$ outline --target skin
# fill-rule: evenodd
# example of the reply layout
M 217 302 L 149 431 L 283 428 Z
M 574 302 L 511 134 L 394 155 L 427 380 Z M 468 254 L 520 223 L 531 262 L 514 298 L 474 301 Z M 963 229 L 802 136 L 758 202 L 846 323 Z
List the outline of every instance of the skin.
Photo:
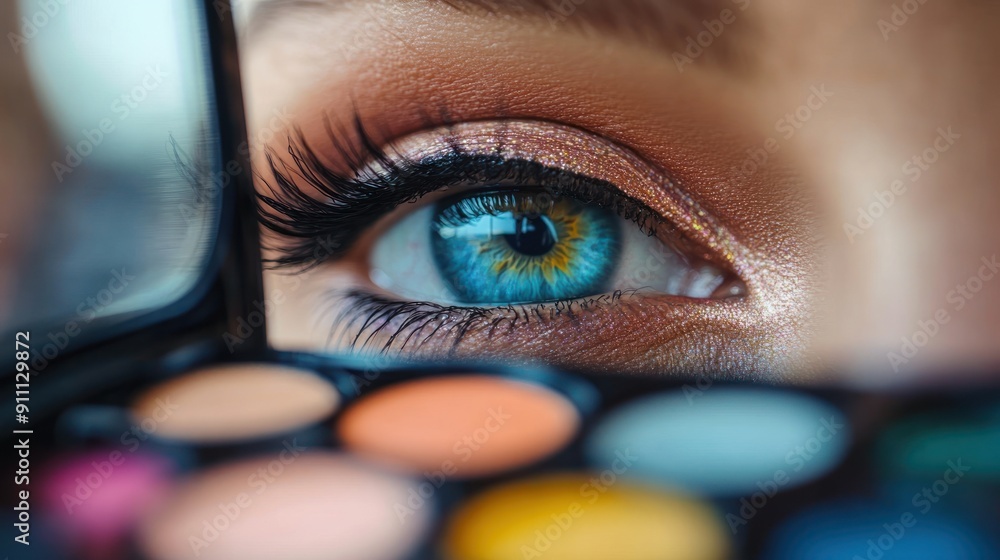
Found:
M 894 29 L 892 2 L 803 3 L 786 0 L 705 3 L 679 34 L 662 25 L 642 39 L 604 27 L 584 26 L 588 11 L 609 8 L 608 0 L 589 0 L 562 21 L 519 12 L 507 17 L 432 0 L 336 3 L 333 7 L 273 5 L 251 16 L 241 33 L 246 97 L 255 164 L 266 180 L 263 155 L 269 147 L 282 156 L 290 127 L 299 127 L 336 168 L 337 152 L 324 142 L 323 119 L 349 124 L 355 112 L 387 143 L 428 128 L 443 105 L 451 122 L 517 117 L 563 122 L 620 144 L 666 172 L 726 227 L 752 256 L 753 271 L 743 276 L 752 294 L 741 303 L 689 302 L 653 297 L 631 302 L 618 311 L 583 314 L 578 324 L 540 322 L 509 337 L 471 336 L 456 348 L 435 344 L 404 350 L 405 357 L 537 361 L 618 373 L 698 373 L 867 384 L 970 379 L 998 360 L 995 335 L 1000 324 L 1000 286 L 984 264 L 1000 251 L 998 171 L 994 164 L 1000 111 L 992 101 L 999 75 L 988 56 L 999 46 L 987 23 L 996 20 L 1000 6 L 987 2 L 925 3 Z M 380 233 L 376 225 L 346 258 L 293 278 L 287 272 L 267 271 L 268 296 L 281 295 L 269 319 L 270 334 L 278 347 L 325 348 L 332 315 L 319 304 L 332 285 L 370 287 L 365 250 Z M 699 21 L 721 18 L 724 8 L 736 16 L 701 54 L 677 64 L 689 38 L 704 30 Z M 870 208 L 896 182 L 898 192 L 880 217 L 859 223 L 859 208 Z M 949 126 L 951 141 L 939 140 L 934 162 L 916 161 Z M 625 4 L 615 12 L 624 21 L 644 19 Z M 738 171 L 755 156 L 764 162 L 749 174 Z M 913 353 L 905 351 L 903 338 L 923 344 Z M 246 17 L 261 2 L 238 4 Z

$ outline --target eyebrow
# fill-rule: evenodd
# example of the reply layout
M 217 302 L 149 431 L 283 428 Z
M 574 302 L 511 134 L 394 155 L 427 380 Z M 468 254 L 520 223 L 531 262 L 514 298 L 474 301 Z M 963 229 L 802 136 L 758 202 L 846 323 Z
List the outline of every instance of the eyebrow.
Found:
M 648 48 L 657 50 L 671 57 L 680 69 L 705 63 L 716 65 L 737 74 L 743 74 L 754 62 L 755 45 L 761 42 L 752 0 L 424 0 L 428 3 L 439 3 L 467 15 L 539 23 L 593 37 L 614 37 Z M 246 22 L 248 35 L 256 35 L 276 21 L 312 10 L 333 10 L 350 9 L 361 4 L 348 0 L 258 0 L 252 7 Z

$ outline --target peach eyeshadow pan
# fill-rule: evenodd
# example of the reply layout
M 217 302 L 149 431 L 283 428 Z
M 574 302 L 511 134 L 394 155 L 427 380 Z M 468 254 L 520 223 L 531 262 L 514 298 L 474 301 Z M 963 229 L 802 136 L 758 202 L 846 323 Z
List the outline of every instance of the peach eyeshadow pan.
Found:
M 215 443 L 253 439 L 276 435 L 312 424 L 332 415 L 340 407 L 341 398 L 334 386 L 310 372 L 291 367 L 267 364 L 228 364 L 194 371 L 151 388 L 132 403 L 131 412 L 134 419 L 157 437 L 195 443 Z
M 337 435 L 347 448 L 363 456 L 403 469 L 458 478 L 494 474 L 533 463 L 560 450 L 574 437 L 580 427 L 581 415 L 576 406 L 561 394 L 540 385 L 488 375 L 456 375 L 404 382 L 381 389 L 362 399 L 345 411 L 336 427 Z

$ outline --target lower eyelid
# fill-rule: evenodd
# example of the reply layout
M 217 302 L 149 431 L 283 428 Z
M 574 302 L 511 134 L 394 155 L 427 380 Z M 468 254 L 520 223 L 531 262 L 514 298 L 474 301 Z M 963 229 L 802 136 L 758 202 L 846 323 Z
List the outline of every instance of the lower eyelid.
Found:
M 330 341 L 334 346 L 356 351 L 400 352 L 424 344 L 457 346 L 470 334 L 501 337 L 532 324 L 550 325 L 563 320 L 573 323 L 586 314 L 611 311 L 623 300 L 641 296 L 636 292 L 603 294 L 566 301 L 533 304 L 483 307 L 442 305 L 429 302 L 418 302 L 394 300 L 362 290 L 331 293 L 342 304 L 333 321 L 336 331 Z
M 336 294 L 339 309 L 333 318 L 336 327 L 328 341 L 330 350 L 363 355 L 404 355 L 409 359 L 436 359 L 483 360 L 519 363 L 539 360 L 566 367 L 614 366 L 605 344 L 612 344 L 616 355 L 628 348 L 642 348 L 660 357 L 637 362 L 643 366 L 636 373 L 669 373 L 682 371 L 680 364 L 721 367 L 719 352 L 732 350 L 732 359 L 750 364 L 760 361 L 759 334 L 746 320 L 746 300 L 717 300 L 696 304 L 682 298 L 641 293 L 617 293 L 556 304 L 513 306 L 506 308 L 453 308 L 424 303 L 393 301 L 361 289 Z M 625 359 L 624 353 L 614 359 Z
M 335 354 L 391 357 L 409 360 L 468 360 L 511 364 L 543 363 L 559 367 L 592 369 L 611 373 L 690 374 L 705 371 L 714 375 L 743 370 L 764 369 L 783 357 L 767 354 L 772 334 L 767 334 L 753 300 L 742 298 L 698 301 L 639 290 L 541 306 L 524 305 L 501 309 L 457 309 L 420 302 L 402 301 L 370 285 L 365 269 L 356 262 L 340 262 L 323 265 L 304 278 L 268 271 L 268 293 L 292 293 L 272 317 L 279 348 L 325 349 Z M 367 298 L 395 304 L 401 310 L 386 324 L 385 306 L 362 305 Z M 438 312 L 438 318 L 417 332 L 421 322 L 431 317 Z M 423 317 L 413 315 L 412 310 L 424 310 Z

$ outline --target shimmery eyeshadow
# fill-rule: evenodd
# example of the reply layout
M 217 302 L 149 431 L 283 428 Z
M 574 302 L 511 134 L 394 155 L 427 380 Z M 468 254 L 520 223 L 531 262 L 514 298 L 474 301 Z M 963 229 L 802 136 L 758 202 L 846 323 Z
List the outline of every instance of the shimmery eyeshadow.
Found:
M 549 560 L 603 560 L 619 558 L 658 560 L 721 560 L 729 557 L 730 542 L 717 514 L 707 504 L 653 488 L 633 485 L 620 481 L 606 481 L 595 473 L 550 475 L 519 480 L 491 488 L 460 506 L 452 515 L 446 527 L 443 539 L 444 556 L 451 560 L 507 560 L 519 558 L 541 558 Z
M 432 521 L 433 504 L 425 499 L 423 507 L 408 508 L 407 501 L 414 488 L 409 480 L 386 474 L 341 455 L 321 452 L 286 451 L 279 455 L 233 463 L 197 474 L 179 488 L 168 505 L 143 524 L 139 538 L 140 547 L 152 560 L 179 560 L 191 558 L 202 560 L 338 560 L 392 560 L 408 556 L 423 538 Z
M 541 386 L 484 375 L 442 377 L 408 382 L 385 388 L 359 401 L 342 415 L 336 432 L 350 450 L 398 467 L 447 477 L 464 477 L 490 474 L 532 463 L 559 450 L 574 436 L 580 424 L 580 414 L 566 398 Z
M 316 422 L 333 414 L 340 404 L 340 395 L 333 386 L 312 373 L 289 367 L 264 364 L 233 364 L 198 370 L 159 385 L 146 392 L 133 403 L 131 411 L 137 422 L 148 422 L 155 436 L 194 442 L 213 442 L 250 439 L 278 434 Z

